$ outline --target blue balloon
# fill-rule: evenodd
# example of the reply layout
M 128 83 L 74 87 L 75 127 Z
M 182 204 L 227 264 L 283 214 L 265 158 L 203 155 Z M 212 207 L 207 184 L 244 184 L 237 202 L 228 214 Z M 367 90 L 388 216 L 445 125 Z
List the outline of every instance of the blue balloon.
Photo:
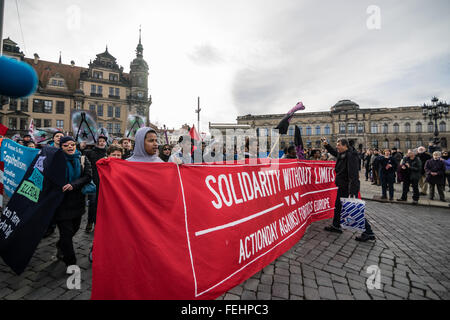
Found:
M 32 66 L 24 62 L 9 58 L 5 56 L 0 56 L 0 95 L 1 95 L 13 98 L 23 98 L 32 95 L 36 91 L 38 84 L 38 78 L 36 73 Z

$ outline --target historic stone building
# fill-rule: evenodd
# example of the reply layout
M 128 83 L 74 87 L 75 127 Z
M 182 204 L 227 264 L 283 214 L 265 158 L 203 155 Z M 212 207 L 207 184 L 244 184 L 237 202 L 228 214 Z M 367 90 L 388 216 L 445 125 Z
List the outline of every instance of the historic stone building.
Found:
M 3 43 L 4 54 L 11 57 L 24 61 L 34 67 L 39 79 L 39 84 L 36 93 L 29 97 L 22 99 L 9 99 L 8 103 L 0 106 L 0 122 L 10 128 L 8 136 L 27 133 L 29 122 L 32 117 L 36 128 L 60 128 L 67 132 L 72 132 L 70 115 L 72 110 L 87 110 L 95 112 L 97 116 L 98 127 L 105 127 L 112 136 L 122 137 L 127 129 L 127 119 L 129 114 L 144 116 L 149 126 L 149 108 L 152 103 L 148 87 L 149 66 L 143 58 L 143 46 L 139 35 L 139 42 L 136 49 L 136 58 L 131 62 L 130 73 L 124 73 L 123 68 L 117 64 L 116 58 L 109 53 L 108 48 L 103 53 L 97 54 L 95 60 L 90 62 L 87 68 L 76 66 L 73 60 L 69 65 L 63 64 L 60 57 L 59 62 L 52 62 L 41 60 L 38 54 L 34 54 L 34 59 L 26 58 L 16 43 L 9 39 L 5 39 Z
M 342 100 L 333 106 L 329 112 L 297 112 L 293 118 L 287 135 L 281 137 L 280 149 L 294 142 L 294 125 L 300 126 L 304 144 L 311 147 L 320 147 L 320 137 L 325 137 L 333 143 L 339 138 L 344 137 L 355 142 L 355 148 L 362 149 L 372 147 L 381 148 L 391 148 L 396 147 L 403 151 L 410 148 L 415 148 L 422 145 L 427 146 L 434 137 L 434 123 L 424 119 L 421 106 L 411 106 L 387 108 L 379 108 L 361 109 L 358 104 L 349 100 Z M 254 115 L 238 116 L 237 125 L 248 125 L 252 128 L 260 128 L 258 133 L 270 136 L 270 130 L 276 127 L 285 114 L 274 114 L 270 115 Z M 442 148 L 447 148 L 450 137 L 450 117 L 438 120 L 439 133 Z M 221 129 L 220 124 L 213 124 L 210 129 L 216 128 Z

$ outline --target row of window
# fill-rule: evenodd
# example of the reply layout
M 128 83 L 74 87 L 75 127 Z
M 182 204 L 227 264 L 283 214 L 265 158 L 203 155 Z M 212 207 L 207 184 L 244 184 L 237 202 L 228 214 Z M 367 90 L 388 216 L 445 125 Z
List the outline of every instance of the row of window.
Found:
M 8 128 L 12 130 L 28 130 L 29 126 L 29 119 L 25 118 L 9 117 L 8 122 Z M 35 128 L 52 128 L 53 126 L 53 120 L 51 119 L 33 119 Z M 64 120 L 56 120 L 56 128 L 64 129 Z
M 109 134 L 121 134 L 121 124 L 119 123 L 108 123 L 98 122 L 98 128 L 106 128 Z
M 94 96 L 103 96 L 103 86 L 99 85 L 96 85 L 92 84 L 91 87 L 91 95 Z M 120 96 L 120 88 L 109 87 L 109 96 L 111 97 L 115 97 L 119 98 Z
M 94 71 L 93 74 L 93 78 L 98 79 L 103 79 L 103 72 L 99 71 Z M 119 74 L 109 73 L 109 80 L 112 81 L 119 81 Z
M 107 117 L 113 118 L 111 117 L 120 118 L 121 116 L 121 107 L 119 106 L 107 106 L 106 113 L 107 111 Z M 103 117 L 104 115 L 104 106 L 99 104 L 100 105 L 96 105 L 93 104 L 89 105 L 89 110 L 93 112 L 96 112 L 99 117 Z
M 427 125 L 427 132 L 429 133 L 433 133 L 435 129 L 435 126 L 433 122 L 429 122 Z M 379 133 L 378 128 L 379 130 L 379 128 L 378 124 L 372 122 L 371 127 L 371 133 Z M 422 133 L 423 131 L 423 126 L 421 122 L 417 122 L 416 125 L 415 132 L 418 133 Z M 442 132 L 446 132 L 446 122 L 442 120 L 439 124 L 439 131 Z M 405 123 L 404 128 L 404 132 L 406 133 L 410 133 L 411 131 L 411 124 L 409 123 Z M 381 130 L 382 128 L 382 133 L 389 133 L 389 125 L 385 123 L 385 124 L 382 125 Z M 399 133 L 400 131 L 400 126 L 397 122 L 393 126 L 393 132 L 395 133 Z
M 390 143 L 388 139 L 383 140 L 381 144 L 381 146 L 377 139 L 373 139 L 371 142 L 372 146 L 376 148 L 382 147 L 382 148 L 386 149 L 391 147 Z M 418 139 L 415 144 L 414 146 L 413 143 L 410 139 L 406 139 L 405 142 L 405 148 L 408 149 L 424 146 L 424 142 L 422 139 Z M 400 148 L 400 141 L 399 139 L 395 139 L 392 146 L 398 149 Z

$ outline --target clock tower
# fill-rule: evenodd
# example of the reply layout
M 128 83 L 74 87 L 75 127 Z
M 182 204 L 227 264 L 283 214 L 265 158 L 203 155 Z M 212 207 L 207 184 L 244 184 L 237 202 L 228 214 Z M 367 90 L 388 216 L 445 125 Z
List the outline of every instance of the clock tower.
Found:
M 149 95 L 148 84 L 149 68 L 147 62 L 143 58 L 143 46 L 141 42 L 141 28 L 139 31 L 139 42 L 136 49 L 136 58 L 131 62 L 130 69 L 130 81 L 129 110 L 129 114 L 137 115 L 145 117 L 147 126 L 150 123 L 149 114 L 150 105 L 152 104 L 151 96 Z

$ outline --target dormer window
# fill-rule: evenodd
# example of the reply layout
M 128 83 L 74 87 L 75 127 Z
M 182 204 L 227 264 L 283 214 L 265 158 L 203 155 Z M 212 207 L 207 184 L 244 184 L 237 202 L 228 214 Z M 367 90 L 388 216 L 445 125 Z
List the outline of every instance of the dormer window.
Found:
M 98 71 L 94 71 L 93 74 L 93 78 L 98 79 L 103 79 L 103 72 Z
M 49 79 L 49 85 L 51 86 L 63 88 L 65 87 L 65 82 L 63 78 L 58 74 L 55 75 L 55 76 Z
M 109 76 L 109 80 L 112 81 L 119 81 L 119 77 L 118 74 L 110 73 Z

